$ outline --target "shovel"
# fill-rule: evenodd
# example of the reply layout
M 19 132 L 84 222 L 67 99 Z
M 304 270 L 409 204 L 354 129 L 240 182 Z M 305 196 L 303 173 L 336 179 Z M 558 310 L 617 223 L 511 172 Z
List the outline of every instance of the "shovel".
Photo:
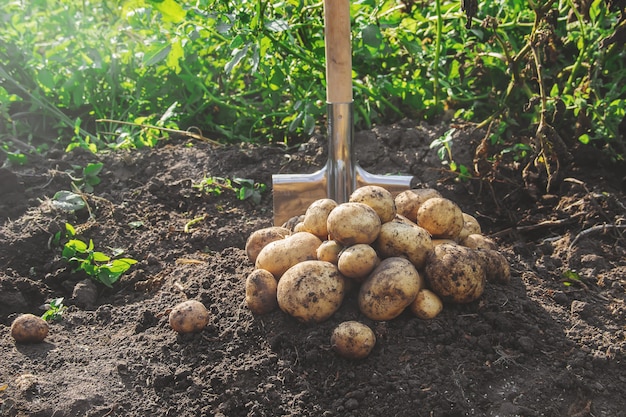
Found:
M 370 174 L 359 166 L 354 159 L 353 136 L 352 56 L 351 49 L 350 0 L 324 0 L 328 126 L 328 161 L 322 169 L 310 174 L 277 174 L 272 176 L 273 194 L 274 224 L 280 226 L 292 217 L 304 214 L 309 205 L 316 200 L 329 197 L 339 203 L 347 202 L 354 189 L 367 185 L 378 185 L 388 190 L 394 195 L 411 187 L 413 176 L 391 176 Z

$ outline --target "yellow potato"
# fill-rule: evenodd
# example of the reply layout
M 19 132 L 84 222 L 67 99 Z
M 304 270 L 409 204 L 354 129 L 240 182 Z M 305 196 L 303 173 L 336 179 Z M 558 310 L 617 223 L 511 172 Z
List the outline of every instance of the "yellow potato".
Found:
M 320 199 L 313 202 L 307 209 L 304 216 L 302 227 L 303 231 L 307 231 L 315 235 L 322 240 L 326 240 L 328 236 L 327 221 L 329 213 L 338 205 L 334 200 L 326 198 L 327 199 Z
M 442 244 L 436 246 L 426 265 L 424 272 L 431 289 L 444 301 L 456 303 L 467 303 L 478 299 L 484 291 L 486 276 L 482 262 L 474 250 L 455 244 Z
M 326 240 L 318 247 L 317 252 L 317 258 L 318 260 L 330 262 L 337 265 L 340 253 L 344 249 L 343 246 L 334 240 Z
M 461 245 L 474 249 L 486 249 L 497 250 L 497 244 L 491 239 L 483 235 L 479 234 L 470 234 L 460 241 Z
M 359 310 L 370 319 L 380 321 L 390 320 L 400 315 L 413 301 L 424 284 L 423 279 L 410 261 L 404 258 L 392 257 L 383 260 L 379 265 L 362 284 L 358 296 Z
M 482 262 L 485 269 L 487 281 L 498 283 L 508 283 L 511 278 L 510 266 L 505 256 L 500 251 L 489 249 L 477 249 L 476 252 Z
M 457 238 L 457 240 L 461 241 L 471 234 L 481 234 L 482 232 L 481 227 L 475 217 L 467 213 L 463 213 L 464 224 L 462 229 Z
M 341 305 L 345 292 L 345 279 L 339 272 L 336 266 L 329 262 L 313 260 L 298 263 L 286 271 L 278 283 L 277 290 L 277 298 L 280 309 L 300 321 L 307 323 L 313 322 L 318 323 L 324 321 L 334 314 Z
M 260 251 L 270 242 L 283 239 L 292 233 L 289 229 L 282 227 L 269 227 L 260 229 L 250 234 L 246 242 L 245 249 L 247 255 L 251 262 L 255 262 Z
M 398 194 L 395 198 L 397 213 L 407 218 L 413 222 L 416 222 L 417 211 L 423 202 L 433 197 L 441 197 L 441 194 L 436 190 L 428 188 L 424 188 L 422 189 L 414 189 L 406 190 Z
M 49 332 L 49 327 L 47 322 L 40 317 L 30 314 L 23 314 L 16 318 L 11 325 L 10 332 L 15 341 L 19 343 L 38 343 L 43 341 L 47 336 Z
M 381 223 L 379 216 L 372 208 L 365 204 L 361 203 L 348 202 L 339 205 L 328 215 L 327 226 L 330 239 L 336 240 L 344 246 L 351 246 L 358 243 L 362 243 L 369 244 L 375 241 L 380 231 Z
M 431 238 L 428 232 L 424 229 L 418 226 L 405 223 L 392 221 L 382 225 L 378 238 L 374 245 L 378 252 L 382 258 L 396 257 L 403 256 L 409 259 L 417 269 L 421 269 L 424 265 L 429 254 L 432 252 L 433 246 Z
M 393 220 L 396 213 L 396 207 L 393 195 L 383 187 L 372 185 L 357 188 L 350 196 L 349 201 L 363 203 L 371 207 L 378 215 L 382 223 L 383 223 Z
M 350 359 L 362 359 L 368 356 L 373 349 L 376 343 L 376 338 L 374 333 L 371 328 L 364 324 L 356 321 L 347 321 L 339 324 L 333 331 L 331 337 L 331 347 L 341 356 Z
M 314 235 L 308 232 L 297 232 L 286 238 L 271 242 L 262 249 L 257 258 L 255 264 L 255 269 L 263 269 L 268 271 L 273 274 L 276 279 L 280 278 L 286 270 L 300 262 L 307 260 L 312 260 L 317 258 L 317 249 L 322 243 L 320 239 Z
M 362 282 L 380 262 L 376 252 L 370 245 L 364 244 L 357 244 L 346 248 L 340 253 L 337 266 L 340 272 L 343 276 L 354 279 L 358 282 Z
M 419 208 L 417 212 L 417 224 L 425 229 L 435 238 L 443 238 L 456 240 L 460 233 L 464 224 L 463 213 L 457 204 L 448 199 L 439 197 L 434 197 L 425 201 Z
M 171 311 L 169 315 L 169 323 L 171 328 L 178 333 L 188 333 L 199 332 L 205 328 L 209 321 L 209 313 L 205 306 L 200 301 L 194 300 L 187 300 L 176 305 Z
M 277 282 L 273 275 L 268 271 L 261 269 L 256 269 L 247 276 L 245 288 L 245 299 L 248 307 L 254 314 L 266 314 L 276 309 L 278 305 L 277 300 Z
M 413 302 L 409 306 L 411 312 L 421 319 L 427 320 L 435 318 L 443 309 L 443 304 L 440 298 L 433 292 L 428 289 L 421 289 Z

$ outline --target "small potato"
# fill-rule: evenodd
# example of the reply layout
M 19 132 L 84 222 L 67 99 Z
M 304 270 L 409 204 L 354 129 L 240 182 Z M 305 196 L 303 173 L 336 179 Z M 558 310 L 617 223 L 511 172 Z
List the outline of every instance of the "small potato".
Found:
M 281 227 L 285 228 L 293 232 L 295 232 L 295 228 L 298 224 L 303 222 L 304 218 L 304 217 L 303 213 L 302 215 L 294 216 L 287 220 Z
M 169 323 L 171 328 L 178 333 L 189 333 L 200 332 L 205 328 L 209 321 L 209 313 L 205 306 L 200 302 L 196 300 L 187 300 L 176 305 L 171 311 L 169 315 Z
M 339 205 L 328 214 L 327 227 L 330 239 L 336 240 L 344 246 L 350 246 L 360 243 L 370 244 L 376 240 L 380 231 L 381 223 L 379 216 L 372 208 L 365 204 L 361 203 L 348 202 Z
M 334 240 L 326 240 L 318 247 L 317 252 L 317 259 L 321 261 L 325 261 L 330 262 L 337 265 L 340 253 L 344 248 L 341 244 Z
M 443 238 L 456 240 L 464 225 L 463 213 L 456 203 L 448 199 L 439 197 L 434 197 L 425 201 L 419 208 L 417 212 L 417 224 L 425 229 L 435 238 Z
M 327 199 L 320 199 L 313 202 L 307 209 L 305 213 L 302 227 L 303 231 L 307 231 L 315 235 L 322 240 L 326 240 L 328 236 L 327 221 L 329 213 L 338 205 L 334 200 L 326 198 Z
M 473 249 L 486 249 L 497 250 L 497 244 L 491 239 L 483 235 L 479 234 L 471 234 L 466 237 L 460 241 L 460 245 Z
M 475 217 L 467 213 L 463 213 L 464 224 L 462 229 L 457 238 L 458 241 L 461 241 L 471 234 L 481 234 L 482 232 L 481 227 Z
M 436 246 L 427 263 L 424 272 L 431 289 L 444 301 L 456 303 L 469 303 L 479 298 L 484 290 L 486 277 L 482 262 L 474 250 L 455 244 L 442 244 Z
M 421 205 L 423 203 L 427 200 L 434 197 L 442 197 L 438 191 L 428 188 L 424 188 L 422 189 L 414 189 L 406 190 L 398 194 L 395 198 L 397 213 L 407 218 L 413 222 L 416 222 L 417 211 Z
M 421 289 L 413 302 L 409 306 L 411 312 L 421 319 L 428 320 L 435 318 L 443 309 L 443 304 L 440 298 L 433 292 L 427 289 Z
M 47 336 L 49 332 L 49 327 L 47 322 L 40 317 L 30 314 L 23 314 L 14 320 L 11 326 L 10 332 L 15 341 L 19 343 L 38 343 L 43 341 Z
M 487 281 L 497 283 L 509 283 L 511 278 L 510 266 L 505 256 L 500 252 L 496 250 L 486 249 L 477 249 L 476 252 L 481 260 L 485 269 Z
M 268 271 L 261 269 L 257 269 L 248 275 L 245 286 L 245 298 L 248 308 L 254 313 L 259 315 L 268 313 L 274 310 L 278 307 L 277 298 L 277 282 L 273 275 Z
M 331 337 L 331 347 L 341 356 L 350 359 L 362 359 L 368 356 L 373 349 L 376 343 L 376 338 L 374 333 L 371 328 L 364 324 L 356 321 L 347 321 L 339 324 L 333 331 Z
M 434 247 L 429 233 L 424 229 L 418 226 L 399 222 L 392 221 L 382 225 L 378 238 L 374 245 L 382 258 L 396 257 L 403 256 L 409 259 L 417 269 L 421 269 L 424 265 L 428 256 Z
M 307 260 L 313 260 L 317 258 L 317 249 L 322 243 L 320 239 L 314 235 L 308 232 L 297 232 L 284 239 L 275 241 L 268 244 L 262 249 L 257 258 L 255 264 L 255 269 L 264 269 L 273 274 L 276 279 L 279 279 L 287 269 L 300 262 Z
M 344 249 L 340 254 L 338 261 L 338 266 L 339 272 L 344 276 L 353 279 L 361 283 L 380 262 L 376 252 L 370 245 L 364 244 L 357 244 Z
M 358 302 L 360 311 L 372 320 L 383 321 L 390 320 L 398 316 L 412 303 L 419 291 L 424 285 L 424 281 L 410 261 L 404 258 L 392 257 L 383 260 L 379 265 L 362 284 L 358 296 Z
M 251 234 L 246 241 L 245 250 L 248 257 L 252 263 L 254 263 L 260 251 L 270 242 L 283 239 L 292 233 L 289 229 L 282 227 L 269 227 L 257 230 Z
M 329 262 L 314 260 L 309 260 L 297 264 L 287 270 L 278 282 L 277 291 L 278 306 L 285 312 L 303 323 L 318 323 L 324 321 L 334 314 L 341 305 L 345 294 L 345 279 L 339 272 L 336 266 Z
M 304 222 L 300 222 L 296 224 L 295 225 L 293 228 L 293 232 L 295 233 L 302 232 L 306 232 L 307 230 L 305 229 Z
M 393 220 L 396 213 L 396 207 L 393 195 L 386 189 L 380 186 L 371 185 L 358 188 L 351 194 L 349 201 L 363 203 L 371 207 L 378 215 L 382 223 L 383 223 Z

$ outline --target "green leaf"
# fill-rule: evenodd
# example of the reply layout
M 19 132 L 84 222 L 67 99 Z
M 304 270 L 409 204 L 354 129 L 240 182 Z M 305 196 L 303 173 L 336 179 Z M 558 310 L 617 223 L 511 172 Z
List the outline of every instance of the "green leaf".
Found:
M 169 43 L 164 45 L 162 44 L 154 45 L 144 54 L 143 63 L 144 66 L 151 66 L 161 62 L 168 56 L 173 46 Z
M 103 167 L 103 163 L 97 162 L 99 163 L 88 163 L 83 169 L 83 175 L 86 176 L 97 176 L 101 171 Z
M 66 190 L 56 192 L 52 199 L 52 204 L 55 208 L 71 212 L 77 211 L 85 208 L 86 204 L 80 195 Z
M 97 262 L 108 262 L 111 258 L 107 255 L 102 252 L 94 252 L 93 255 L 93 260 Z
M 183 7 L 173 0 L 149 0 L 149 4 L 150 3 L 161 13 L 164 21 L 168 22 L 177 23 L 181 23 L 185 19 L 187 12 L 183 8 Z
M 184 51 L 180 39 L 178 39 L 172 43 L 171 48 L 166 60 L 166 64 L 169 68 L 174 70 L 177 75 L 181 72 L 180 60 L 184 57 Z

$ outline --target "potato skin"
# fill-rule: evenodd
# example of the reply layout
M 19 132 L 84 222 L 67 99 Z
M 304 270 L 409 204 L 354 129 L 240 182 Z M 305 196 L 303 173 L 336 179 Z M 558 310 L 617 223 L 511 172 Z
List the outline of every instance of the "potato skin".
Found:
M 205 328 L 209 321 L 209 313 L 205 306 L 200 301 L 194 300 L 187 300 L 176 305 L 171 311 L 169 315 L 169 323 L 171 328 L 178 333 L 190 333 L 199 332 Z
M 255 314 L 262 315 L 270 312 L 274 310 L 278 307 L 277 298 L 277 282 L 273 275 L 268 271 L 261 269 L 257 269 L 248 275 L 245 286 L 245 298 L 248 308 Z
M 320 239 L 314 235 L 308 232 L 296 232 L 287 238 L 275 241 L 268 244 L 262 249 L 257 258 L 255 264 L 255 269 L 264 269 L 273 274 L 276 279 L 280 278 L 286 270 L 300 262 L 307 260 L 313 260 L 317 258 L 317 249 L 322 243 Z
M 442 244 L 436 246 L 425 267 L 425 276 L 431 288 L 444 302 L 463 303 L 469 303 L 479 298 L 484 290 L 486 277 L 483 265 L 477 254 L 471 249 L 455 244 Z
M 380 231 L 381 223 L 379 216 L 372 208 L 362 203 L 348 202 L 339 205 L 329 214 L 327 224 L 328 231 L 330 239 L 336 240 L 345 246 L 350 246 L 360 243 L 370 244 L 376 240 Z
M 245 249 L 247 255 L 251 262 L 254 263 L 260 251 L 268 244 L 273 241 L 283 239 L 291 234 L 290 230 L 284 227 L 279 227 L 275 226 L 273 227 L 269 227 L 257 230 L 255 232 L 251 233 L 246 242 Z
M 47 322 L 40 317 L 30 314 L 23 314 L 16 318 L 13 322 L 10 329 L 11 335 L 17 343 L 38 343 L 43 341 L 47 336 L 49 332 L 49 327 Z
M 412 225 L 402 222 L 391 221 L 382 225 L 378 238 L 374 245 L 382 258 L 396 257 L 403 256 L 409 259 L 418 270 L 424 266 L 429 254 L 432 252 L 433 246 L 431 238 L 428 232 L 424 229 L 416 225 Z
M 331 337 L 331 345 L 334 351 L 341 356 L 350 359 L 362 359 L 369 356 L 376 343 L 376 336 L 370 327 L 362 323 L 355 321 L 347 321 L 339 324 L 333 331 Z
M 330 212 L 338 205 L 334 200 L 326 198 L 327 199 L 320 199 L 313 202 L 307 209 L 304 216 L 302 227 L 304 231 L 307 231 L 315 235 L 322 240 L 326 240 L 328 236 L 327 219 Z
M 409 306 L 410 311 L 419 318 L 425 320 L 429 320 L 434 318 L 443 310 L 443 304 L 440 298 L 432 291 L 424 288 L 420 290 L 414 301 Z
M 382 223 L 383 223 L 393 220 L 396 213 L 396 207 L 393 195 L 386 189 L 380 186 L 372 185 L 371 185 L 358 188 L 352 193 L 349 199 L 350 202 L 357 202 L 365 204 L 371 207 L 378 215 Z
M 345 279 L 339 272 L 336 266 L 330 262 L 314 260 L 309 260 L 297 264 L 287 270 L 278 282 L 277 291 L 277 298 L 280 309 L 302 322 L 309 323 L 318 323 L 324 321 L 334 314 L 341 305 L 345 294 Z
M 419 208 L 417 212 L 417 224 L 425 229 L 435 238 L 443 238 L 456 240 L 462 229 L 464 224 L 463 213 L 457 204 L 448 199 L 439 197 L 433 197 L 424 202 Z
M 358 297 L 359 310 L 372 320 L 383 321 L 390 320 L 400 315 L 413 301 L 425 283 L 412 263 L 405 258 L 392 257 L 383 260 L 380 264 L 361 285 Z
M 511 278 L 510 266 L 505 256 L 500 251 L 489 249 L 476 249 L 476 252 L 483 264 L 486 274 L 487 281 L 497 283 L 509 283 Z
M 482 230 L 480 225 L 474 216 L 467 213 L 462 213 L 463 218 L 464 220 L 464 224 L 462 229 L 457 238 L 458 241 L 461 241 L 471 234 L 481 234 Z
M 327 261 L 337 265 L 340 253 L 344 248 L 341 244 L 334 240 L 326 240 L 319 246 L 316 252 L 317 254 L 317 259 L 323 261 Z
M 491 239 L 481 234 L 471 234 L 466 237 L 460 241 L 460 244 L 469 248 L 476 249 L 486 249 L 497 250 L 497 244 Z
M 364 244 L 357 244 L 344 249 L 340 254 L 337 265 L 340 272 L 343 276 L 353 279 L 361 283 L 380 262 L 380 260 L 376 252 L 370 245 Z
M 397 213 L 407 218 L 413 222 L 416 222 L 417 209 L 427 200 L 434 197 L 442 197 L 442 195 L 436 190 L 429 188 L 424 188 L 422 189 L 414 189 L 406 190 L 398 194 L 395 198 Z

